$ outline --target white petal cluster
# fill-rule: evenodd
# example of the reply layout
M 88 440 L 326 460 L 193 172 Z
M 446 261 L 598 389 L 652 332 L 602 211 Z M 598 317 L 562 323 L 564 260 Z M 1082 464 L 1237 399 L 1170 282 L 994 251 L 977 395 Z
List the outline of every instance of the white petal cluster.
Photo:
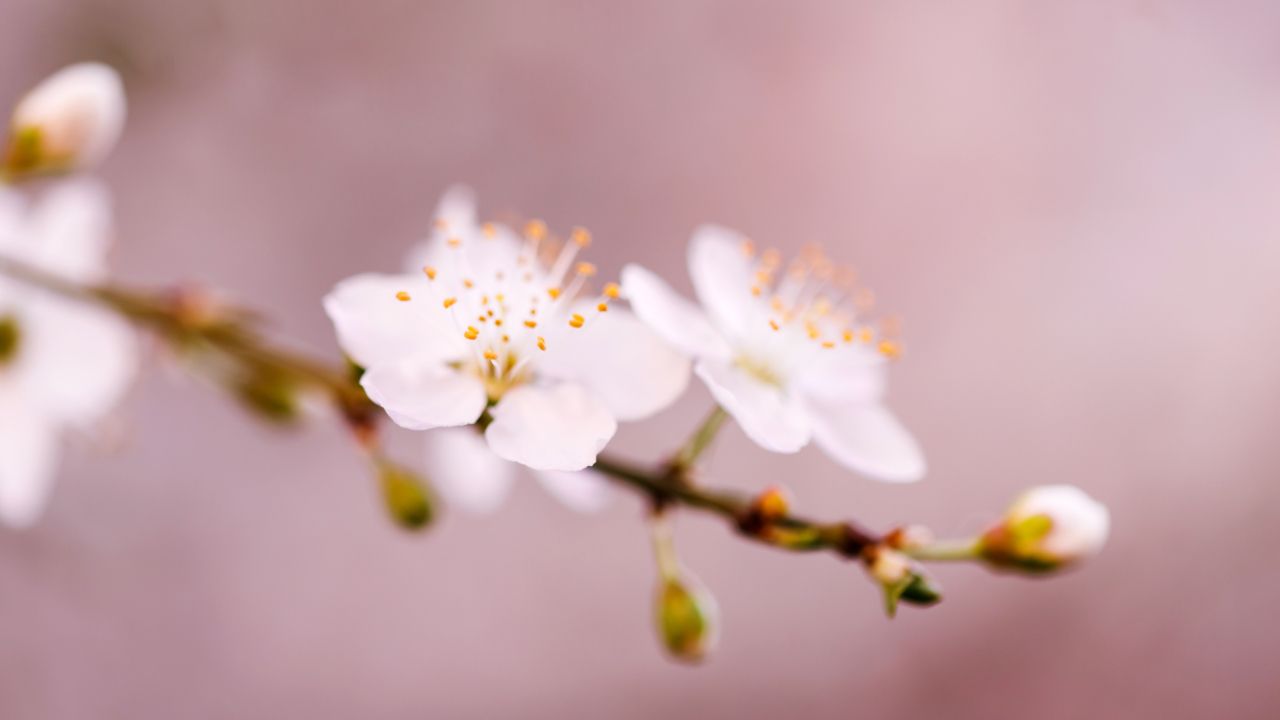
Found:
M 0 278 L 0 322 L 5 338 L 0 353 L 0 520 L 17 527 L 35 522 L 46 502 L 54 470 L 59 436 L 67 429 L 83 428 L 101 418 L 117 403 L 136 371 L 138 356 L 137 340 L 127 324 L 107 311 Z M 93 181 L 79 180 L 57 184 L 34 201 L 17 191 L 0 189 L 0 256 L 76 282 L 93 282 L 103 278 L 110 233 L 110 208 L 106 192 Z
M 1111 527 L 1111 515 L 1106 506 L 1090 497 L 1080 488 L 1072 486 L 1042 486 L 1028 489 L 1009 507 L 1000 526 L 988 532 L 984 542 L 988 547 L 988 555 L 1002 556 L 1021 564 L 1040 564 L 1050 568 L 1091 557 L 1101 551 Z
M 630 313 L 611 304 L 619 292 L 611 283 L 594 295 L 587 289 L 595 269 L 577 257 L 591 239 L 580 229 L 558 244 L 541 223 L 531 222 L 522 235 L 501 224 L 478 222 L 470 191 L 456 187 L 442 198 L 433 235 L 412 254 L 409 273 L 397 275 L 364 274 L 341 281 L 324 302 L 344 351 L 365 370 L 361 383 L 369 396 L 401 427 L 423 431 L 485 422 L 487 445 L 498 457 L 539 470 L 574 471 L 589 467 L 616 430 L 618 420 L 644 419 L 671 403 L 687 386 L 688 363 Z
M 813 249 L 784 268 L 776 252 L 756 253 L 753 245 L 734 231 L 707 225 L 696 232 L 689 249 L 689 270 L 701 308 L 686 300 L 652 272 L 633 264 L 622 271 L 622 289 L 635 313 L 671 343 L 696 360 L 695 371 L 721 405 L 754 441 L 770 451 L 794 453 L 812 440 L 843 466 L 884 481 L 915 481 L 925 474 L 925 461 L 916 442 L 884 405 L 887 360 L 897 354 L 898 346 L 890 336 L 871 327 L 862 316 L 866 298 L 820 253 Z

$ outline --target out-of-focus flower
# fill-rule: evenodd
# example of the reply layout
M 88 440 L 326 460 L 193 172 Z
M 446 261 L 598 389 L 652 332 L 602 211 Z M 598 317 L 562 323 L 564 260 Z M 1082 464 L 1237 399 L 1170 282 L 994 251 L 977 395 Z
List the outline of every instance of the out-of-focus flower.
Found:
M 521 469 L 518 464 L 499 458 L 489 449 L 481 436 L 471 428 L 443 428 L 425 434 L 426 466 L 440 492 L 454 505 L 472 513 L 489 513 L 495 511 L 506 498 Z M 533 474 L 551 495 L 571 509 L 580 512 L 593 512 L 604 506 L 611 494 L 611 487 L 591 470 L 574 471 L 532 470 Z
M 102 160 L 115 144 L 123 128 L 126 106 L 122 82 L 114 69 L 100 63 L 81 63 L 66 67 L 46 79 L 21 100 L 12 114 L 3 166 L 4 172 L 13 176 L 63 172 L 90 166 Z
M 54 471 L 58 435 L 66 428 L 82 428 L 101 418 L 119 400 L 136 371 L 138 360 L 137 338 L 123 321 L 103 310 L 0 278 L 0 520 L 18 527 L 35 522 L 44 506 Z M 105 191 L 87 180 L 54 186 L 33 206 L 18 192 L 0 190 L 0 255 L 77 282 L 94 282 L 104 277 L 107 247 L 110 239 L 110 210 Z
M 979 551 L 982 557 L 995 566 L 1031 572 L 1049 572 L 1082 560 L 1099 552 L 1105 543 L 1109 532 L 1109 513 L 1107 508 L 1076 487 L 1067 485 L 1052 485 L 1032 488 L 1020 496 L 1007 511 L 1002 521 L 984 533 L 979 542 Z
M 504 225 L 477 222 L 471 192 L 455 187 L 440 201 L 434 235 L 413 254 L 411 275 L 364 274 L 343 280 L 324 300 L 344 351 L 366 370 L 360 382 L 370 397 L 401 427 L 421 430 L 474 424 L 488 411 L 485 435 L 492 451 L 502 458 L 537 469 L 572 471 L 588 467 L 616 431 L 616 421 L 646 418 L 672 402 L 687 385 L 688 363 L 628 312 L 612 306 L 618 287 L 609 283 L 593 298 L 584 289 L 595 268 L 577 260 L 578 252 L 589 244 L 590 236 L 579 228 L 559 248 L 540 221 L 527 224 L 523 239 Z
M 751 243 L 731 230 L 707 225 L 695 232 L 689 251 L 689 269 L 702 309 L 688 302 L 652 272 L 631 264 L 622 273 L 624 293 L 636 314 L 676 347 L 696 359 L 695 371 L 724 409 L 730 413 L 752 439 L 766 449 L 785 453 L 796 452 L 812 439 L 834 459 L 849 468 L 886 481 L 912 481 L 924 476 L 925 462 L 917 443 L 883 405 L 886 386 L 886 361 L 899 352 L 896 341 L 865 324 L 858 309 L 868 298 L 854 291 L 851 280 L 818 251 L 808 251 L 784 269 L 775 251 L 757 256 Z

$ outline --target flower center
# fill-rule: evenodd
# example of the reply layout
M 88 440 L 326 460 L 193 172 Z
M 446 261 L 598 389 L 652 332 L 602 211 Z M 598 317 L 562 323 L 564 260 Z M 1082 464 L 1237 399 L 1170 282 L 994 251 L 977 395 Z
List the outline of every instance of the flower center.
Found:
M 10 314 L 0 315 L 0 368 L 10 365 L 16 358 L 20 349 L 22 337 L 20 327 L 16 316 Z
M 865 318 L 875 306 L 875 295 L 870 289 L 858 286 L 856 272 L 850 267 L 837 267 L 817 245 L 808 245 L 782 269 L 781 254 L 771 248 L 756 258 L 754 244 L 746 242 L 742 251 L 754 261 L 750 293 L 767 305 L 767 322 L 772 332 L 801 336 L 820 348 L 830 350 L 842 345 L 862 344 L 873 347 L 886 357 L 895 358 L 902 352 L 898 340 L 898 323 L 891 318 L 877 323 L 868 322 Z
M 785 387 L 785 383 L 781 375 L 768 365 L 745 355 L 741 355 L 734 359 L 734 365 L 762 383 L 779 388 Z
M 468 228 L 451 228 L 446 221 L 437 220 L 437 230 L 444 233 L 442 251 L 431 258 L 439 264 L 428 264 L 421 269 L 429 281 L 432 302 L 447 315 L 472 352 L 467 364 L 484 383 L 491 401 L 533 377 L 533 364 L 559 332 L 584 330 L 595 316 L 607 312 L 610 301 L 620 296 L 617 283 L 607 283 L 589 311 L 575 304 L 586 292 L 587 281 L 597 273 L 594 264 L 576 261 L 578 253 L 592 242 L 588 231 L 576 227 L 565 242 L 551 237 L 544 222 L 535 219 L 526 224 L 522 238 L 505 228 L 485 222 L 476 233 Z M 414 300 L 407 291 L 400 291 L 396 297 L 405 303 Z

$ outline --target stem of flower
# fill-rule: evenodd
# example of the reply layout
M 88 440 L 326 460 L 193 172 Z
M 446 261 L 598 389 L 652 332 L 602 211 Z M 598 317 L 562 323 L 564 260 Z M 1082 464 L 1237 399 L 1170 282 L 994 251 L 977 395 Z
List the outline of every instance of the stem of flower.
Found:
M 718 404 L 709 414 L 673 458 L 670 465 L 673 474 L 684 476 L 691 471 L 702 454 L 712 443 L 728 417 L 727 412 Z
M 980 541 L 976 539 L 967 539 L 963 540 L 947 540 L 937 541 L 920 547 L 903 549 L 903 553 L 915 559 L 925 561 L 941 561 L 945 562 L 962 561 L 971 561 L 979 558 L 980 548 Z

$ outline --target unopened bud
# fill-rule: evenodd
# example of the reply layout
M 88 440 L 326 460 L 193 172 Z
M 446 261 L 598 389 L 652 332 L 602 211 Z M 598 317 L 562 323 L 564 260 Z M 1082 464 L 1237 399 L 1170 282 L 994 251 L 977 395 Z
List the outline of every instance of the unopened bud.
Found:
M 282 424 L 288 424 L 298 419 L 299 415 L 298 393 L 294 385 L 283 378 L 270 374 L 255 374 L 239 382 L 235 389 L 236 394 L 245 407 L 267 421 Z
M 983 534 L 979 543 L 979 551 L 984 560 L 998 567 L 1034 573 L 1054 571 L 1096 554 L 1104 545 L 1109 532 L 1109 514 L 1108 509 L 1074 486 L 1054 485 L 1032 488 L 1019 497 L 1007 511 L 1002 522 Z
M 433 520 L 435 514 L 434 503 L 431 493 L 426 484 L 417 474 L 401 466 L 381 459 L 377 465 L 385 503 L 390 515 L 401 527 L 411 530 L 422 530 Z
M 62 69 L 39 84 L 20 101 L 12 114 L 3 162 L 4 174 L 16 177 L 27 175 L 65 172 L 93 165 L 103 159 L 116 143 L 123 128 L 126 104 L 121 79 L 114 69 L 99 63 L 80 63 Z
M 919 565 L 900 552 L 882 545 L 868 549 L 864 557 L 869 574 L 880 584 L 884 597 L 886 614 L 891 618 L 895 616 L 898 604 L 902 602 L 917 605 L 926 606 L 935 604 L 941 600 L 941 591 Z
M 704 658 L 714 646 L 718 633 L 718 609 L 713 597 L 696 579 L 686 573 L 681 576 L 662 580 L 657 594 L 657 624 L 663 643 L 673 658 L 688 662 L 697 662 Z
M 793 500 L 792 494 L 788 488 L 780 486 L 774 486 L 765 490 L 752 501 L 752 510 L 762 520 L 772 520 L 784 516 L 788 513 Z
M 892 548 L 899 550 L 911 550 L 927 546 L 935 541 L 935 536 L 929 528 L 921 525 L 909 525 L 894 529 L 885 536 L 885 544 Z
M 20 348 L 22 337 L 21 329 L 16 317 L 10 314 L 0 315 L 0 369 L 12 362 L 16 357 Z

